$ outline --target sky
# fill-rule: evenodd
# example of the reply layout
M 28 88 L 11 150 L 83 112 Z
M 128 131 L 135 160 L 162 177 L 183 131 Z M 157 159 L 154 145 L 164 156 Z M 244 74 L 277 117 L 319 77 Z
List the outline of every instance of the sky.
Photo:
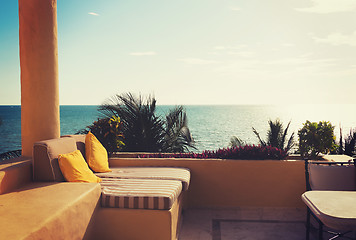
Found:
M 152 93 L 156 98 L 158 104 L 180 104 L 187 105 L 210 104 L 272 104 L 299 103 L 304 104 L 331 103 L 342 104 L 355 102 L 356 79 L 356 0 L 270 0 L 266 1 L 254 0 L 142 0 L 58 0 L 58 40 L 60 101 L 60 105 L 97 105 L 114 95 L 129 92 L 146 96 Z M 18 1 L 2 1 L 0 7 L 0 105 L 19 105 L 21 100 L 18 30 Z

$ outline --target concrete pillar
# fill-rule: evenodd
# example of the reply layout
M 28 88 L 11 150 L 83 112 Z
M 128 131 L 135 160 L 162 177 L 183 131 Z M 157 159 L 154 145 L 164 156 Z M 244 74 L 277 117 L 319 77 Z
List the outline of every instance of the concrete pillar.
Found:
M 21 116 L 22 154 L 25 156 L 32 156 L 33 143 L 42 140 L 60 137 L 59 98 L 58 67 L 57 27 L 57 0 L 19 0 L 19 31 L 20 53 L 21 79 Z

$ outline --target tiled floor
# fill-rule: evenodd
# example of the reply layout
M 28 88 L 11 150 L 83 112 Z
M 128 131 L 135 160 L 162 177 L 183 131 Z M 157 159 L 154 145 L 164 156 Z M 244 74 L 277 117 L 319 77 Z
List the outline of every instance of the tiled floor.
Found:
M 305 209 L 277 208 L 239 208 L 237 209 L 222 210 L 200 209 L 193 209 L 185 210 L 184 214 L 182 227 L 179 240 L 222 240 L 249 239 L 253 240 L 262 239 L 277 239 L 300 240 L 305 239 Z
M 294 208 L 257 208 L 245 207 L 243 208 L 222 210 L 202 209 L 189 209 L 184 211 L 183 216 L 183 222 L 179 240 L 268 240 L 305 240 L 305 228 L 306 210 Z M 310 240 L 317 240 L 317 228 L 311 228 Z M 356 232 L 352 232 L 345 235 L 349 238 L 339 238 L 342 239 L 356 239 Z M 324 239 L 328 239 L 334 236 L 324 232 Z M 315 221 L 313 226 L 317 226 Z

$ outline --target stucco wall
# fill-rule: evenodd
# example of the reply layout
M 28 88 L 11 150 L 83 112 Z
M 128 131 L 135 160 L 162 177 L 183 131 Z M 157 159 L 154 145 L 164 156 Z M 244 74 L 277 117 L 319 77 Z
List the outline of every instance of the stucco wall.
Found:
M 0 163 L 0 194 L 8 193 L 29 183 L 32 181 L 32 166 L 31 159 L 25 157 L 13 158 L 15 159 L 6 160 Z
M 219 160 L 183 159 L 155 159 L 115 158 L 110 160 L 110 167 L 135 166 L 161 166 L 184 167 L 189 168 L 191 172 L 191 184 L 186 196 L 185 207 L 196 208 L 202 207 L 221 208 L 251 206 L 262 207 L 304 207 L 300 197 L 305 190 L 304 161 L 298 161 L 256 160 Z M 8 192 L 31 180 L 31 166 L 30 161 L 18 165 L 13 163 L 4 165 L 0 175 L 1 184 L 0 193 Z

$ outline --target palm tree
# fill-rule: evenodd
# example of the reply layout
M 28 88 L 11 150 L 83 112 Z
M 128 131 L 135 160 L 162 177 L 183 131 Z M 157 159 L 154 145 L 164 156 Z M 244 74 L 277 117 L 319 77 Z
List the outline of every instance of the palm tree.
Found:
M 141 152 L 183 152 L 188 150 L 188 147 L 192 147 L 194 142 L 192 138 L 188 127 L 186 114 L 182 106 L 177 107 L 169 112 L 165 119 L 155 115 L 156 105 L 156 99 L 150 95 L 145 101 L 141 95 L 137 97 L 130 93 L 120 95 L 116 95 L 111 98 L 105 103 L 98 108 L 100 112 L 107 117 L 110 117 L 114 115 L 121 118 L 122 123 L 122 127 L 124 138 L 124 151 Z
M 193 147 L 194 140 L 191 135 L 190 131 L 188 127 L 188 123 L 186 113 L 182 106 L 178 106 L 171 110 L 166 116 L 166 120 L 164 124 L 164 135 L 163 148 L 167 152 L 184 152 L 189 151 L 189 147 Z
M 269 129 L 267 132 L 267 137 L 266 141 L 262 140 L 259 134 L 255 128 L 252 128 L 254 133 L 257 137 L 259 141 L 262 146 L 269 146 L 276 147 L 283 150 L 287 151 L 287 152 L 291 150 L 294 145 L 294 131 L 291 135 L 287 142 L 287 138 L 288 130 L 290 125 L 290 121 L 288 124 L 286 128 L 284 130 L 282 122 L 278 119 L 274 120 L 276 121 L 269 120 Z

